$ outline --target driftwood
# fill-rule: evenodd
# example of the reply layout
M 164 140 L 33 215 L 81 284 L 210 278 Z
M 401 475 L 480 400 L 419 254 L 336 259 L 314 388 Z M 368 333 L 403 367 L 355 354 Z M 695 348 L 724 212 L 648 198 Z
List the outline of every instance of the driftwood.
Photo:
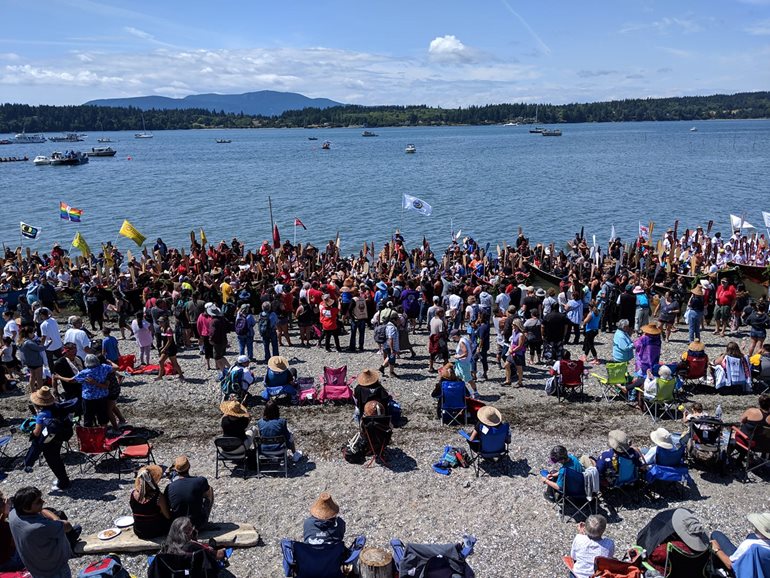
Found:
M 359 557 L 359 573 L 362 578 L 391 578 L 393 574 L 392 566 L 393 560 L 391 553 L 383 549 L 379 548 L 368 547 L 363 549 Z

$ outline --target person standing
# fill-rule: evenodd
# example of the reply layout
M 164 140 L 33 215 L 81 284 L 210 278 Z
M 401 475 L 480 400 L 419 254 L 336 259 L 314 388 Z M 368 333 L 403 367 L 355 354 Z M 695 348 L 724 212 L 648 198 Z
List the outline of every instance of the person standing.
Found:
M 131 330 L 136 340 L 140 353 L 140 365 L 149 365 L 150 361 L 150 353 L 153 341 L 152 326 L 149 322 L 145 320 L 142 311 L 137 313 L 136 317 L 131 323 Z
M 429 363 L 429 371 L 432 372 L 436 371 L 434 367 L 436 359 L 440 356 L 445 365 L 448 361 L 448 342 L 447 325 L 445 319 L 444 309 L 440 307 L 436 307 L 434 314 L 430 316 L 429 327 L 429 352 L 430 356 Z
M 70 327 L 65 333 L 62 339 L 63 343 L 74 343 L 76 346 L 77 354 L 81 359 L 85 359 L 87 353 L 90 346 L 90 339 L 87 333 L 82 328 L 82 319 L 77 316 L 70 316 L 68 319 L 68 323 Z
M 228 344 L 227 335 L 229 328 L 229 322 L 224 318 L 222 310 L 217 306 L 212 304 L 207 310 L 207 312 L 211 318 L 209 338 L 212 346 L 213 356 L 216 370 L 219 372 L 220 377 L 223 377 L 229 364 L 225 356 Z
M 35 416 L 35 425 L 31 435 L 32 444 L 25 460 L 25 471 L 31 471 L 34 464 L 41 453 L 45 457 L 46 462 L 56 478 L 52 490 L 66 490 L 71 484 L 64 464 L 61 457 L 61 448 L 63 443 L 71 438 L 73 430 L 69 417 L 55 418 L 52 409 L 56 402 L 50 387 L 44 386 L 31 394 L 30 399 L 37 412 Z
M 254 341 L 256 320 L 251 313 L 251 308 L 249 304 L 242 304 L 236 316 L 234 328 L 239 345 L 239 355 L 247 355 L 250 361 L 256 361 L 254 357 Z
M 322 339 L 325 339 L 325 347 L 327 351 L 331 351 L 330 344 L 332 336 L 335 342 L 336 350 L 341 352 L 341 347 L 339 341 L 338 318 L 339 310 L 334 299 L 330 295 L 326 294 L 319 309 L 320 322 L 322 327 L 323 332 Z
M 737 294 L 735 286 L 730 284 L 728 278 L 722 278 L 719 285 L 716 290 L 716 306 L 714 320 L 715 318 L 715 333 L 725 337 L 725 331 L 729 326 L 732 314 L 731 312 L 733 304 L 735 303 Z
M 41 306 L 39 313 L 41 321 L 40 328 L 40 333 L 43 339 L 47 341 L 46 351 L 47 363 L 48 367 L 52 369 L 55 360 L 61 357 L 63 343 L 60 334 L 60 329 L 56 319 L 52 317 L 49 309 Z
M 263 343 L 265 360 L 264 358 L 264 365 L 268 362 L 271 357 L 279 355 L 279 346 L 277 332 L 278 315 L 271 310 L 270 302 L 264 301 L 261 306 L 261 311 L 257 323 L 258 330 Z
M 705 304 L 703 296 L 704 292 L 702 286 L 698 285 L 691 291 L 691 296 L 688 302 L 688 309 L 686 315 L 689 331 L 689 341 L 692 342 L 696 340 L 700 340 L 700 336 L 702 321 L 704 314 Z M 724 323 L 729 323 L 729 319 Z M 719 320 L 715 322 L 719 325 Z M 724 331 L 724 327 L 721 329 Z
M 351 324 L 350 339 L 348 351 L 352 352 L 356 352 L 356 335 L 358 338 L 358 347 L 357 351 L 363 352 L 364 348 L 365 332 L 368 319 L 368 310 L 365 298 L 362 294 L 366 292 L 366 286 L 363 283 L 359 288 L 359 293 L 353 297 L 350 309 Z
M 46 360 L 44 356 L 46 351 L 46 345 L 40 343 L 40 338 L 35 335 L 34 327 L 29 326 L 23 328 L 21 334 L 23 340 L 19 349 L 23 364 L 26 365 L 29 371 L 29 380 L 28 389 L 29 393 L 33 392 L 44 385 L 43 376 L 43 366 Z

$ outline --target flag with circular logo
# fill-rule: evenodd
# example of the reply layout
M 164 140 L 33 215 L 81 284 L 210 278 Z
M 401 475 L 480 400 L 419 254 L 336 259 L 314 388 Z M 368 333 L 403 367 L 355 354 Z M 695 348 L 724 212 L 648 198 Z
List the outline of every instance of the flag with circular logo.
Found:
M 432 207 L 426 202 L 416 197 L 407 194 L 403 194 L 403 199 L 402 208 L 404 209 L 413 210 L 425 216 L 430 216 L 432 212 Z

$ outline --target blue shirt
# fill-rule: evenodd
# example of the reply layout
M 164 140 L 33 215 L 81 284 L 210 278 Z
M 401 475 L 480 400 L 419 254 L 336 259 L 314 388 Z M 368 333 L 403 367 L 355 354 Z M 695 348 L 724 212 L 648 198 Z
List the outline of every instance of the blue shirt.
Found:
M 568 454 L 568 461 L 560 467 L 557 477 L 556 482 L 562 492 L 564 488 L 565 476 L 565 470 L 569 468 L 574 470 L 578 472 L 578 473 L 582 473 L 584 469 L 578 458 L 571 454 Z
M 629 361 L 633 358 L 634 352 L 634 347 L 633 342 L 628 334 L 621 329 L 617 329 L 613 338 L 613 360 L 617 362 L 625 361 Z
M 102 345 L 103 353 L 105 358 L 116 363 L 118 362 L 119 357 L 118 340 L 113 336 L 108 336 L 103 339 Z
M 102 399 L 107 397 L 109 394 L 108 388 L 100 387 L 96 384 L 87 383 L 86 379 L 91 378 L 98 383 L 105 383 L 110 372 L 112 372 L 112 366 L 106 364 L 102 364 L 94 368 L 87 368 L 77 373 L 74 377 L 75 380 L 82 384 L 82 398 L 86 400 Z

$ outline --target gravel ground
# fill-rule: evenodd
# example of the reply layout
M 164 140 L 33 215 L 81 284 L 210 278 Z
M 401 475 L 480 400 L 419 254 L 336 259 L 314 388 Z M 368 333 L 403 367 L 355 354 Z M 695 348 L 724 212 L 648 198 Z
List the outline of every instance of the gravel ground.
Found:
M 648 446 L 652 421 L 624 403 L 597 402 L 599 387 L 592 379 L 587 382 L 585 401 L 558 402 L 543 394 L 544 367 L 527 367 L 524 388 L 502 387 L 502 370 L 490 368 L 490 380 L 480 384 L 481 399 L 498 407 L 512 426 L 511 466 L 492 469 L 477 480 L 471 470 L 455 469 L 449 477 L 437 475 L 430 466 L 439 458 L 445 444 L 463 446 L 455 428 L 441 425 L 435 418 L 434 401 L 429 397 L 436 378 L 427 371 L 427 337 L 422 333 L 412 338 L 418 356 L 399 361 L 398 378 L 386 378 L 383 383 L 401 404 L 408 423 L 396 431 L 388 453 L 389 467 L 366 468 L 344 462 L 339 449 L 354 432 L 351 407 L 317 406 L 281 408 L 306 458 L 291 467 L 289 479 L 274 477 L 232 477 L 226 472 L 215 481 L 213 439 L 219 432 L 217 382 L 195 350 L 182 353 L 179 358 L 188 381 L 167 378 L 162 384 L 143 377 L 126 379 L 120 406 L 130 423 L 163 430 L 153 449 L 158 463 L 170 464 L 178 453 L 189 454 L 193 475 L 206 475 L 216 492 L 212 520 L 253 523 L 261 533 L 265 545 L 234 553 L 229 571 L 237 577 L 281 576 L 280 538 L 301 538 L 301 525 L 310 504 L 323 489 L 332 493 L 348 526 L 348 537 L 364 533 L 370 546 L 386 547 L 393 536 L 406 541 L 455 542 L 468 530 L 479 538 L 471 564 L 480 577 L 564 576 L 561 555 L 568 553 L 575 530 L 574 523 L 562 523 L 553 507 L 543 497 L 537 470 L 546 465 L 549 448 L 564 443 L 572 453 L 598 455 L 606 446 L 608 430 L 625 428 L 637 446 Z M 619 551 L 633 544 L 638 530 L 661 508 L 689 507 L 700 515 L 708 529 L 720 529 L 736 541 L 748 532 L 747 512 L 770 510 L 767 487 L 763 482 L 746 484 L 711 473 L 694 471 L 695 488 L 685 500 L 672 491 L 658 498 L 627 504 L 611 517 L 606 536 L 615 540 Z M 46 497 L 49 505 L 63 509 L 90 534 L 111 526 L 114 518 L 130 512 L 127 501 L 132 482 L 107 472 L 80 475 L 75 454 L 67 458 L 74 487 L 65 493 L 53 492 Z M 281 348 L 301 376 L 319 376 L 323 367 L 347 364 L 352 373 L 381 364 L 369 332 L 365 354 L 329 353 L 317 348 Z M 46 490 L 54 479 L 46 465 L 27 475 L 18 469 L 8 473 L 0 488 L 7 496 L 23 485 L 34 484 Z M 710 411 L 721 401 L 725 420 L 734 420 L 756 397 L 698 396 Z M 662 360 L 673 361 L 687 347 L 686 332 L 681 327 L 664 346 Z M 19 395 L 2 399 L 2 413 L 16 424 L 25 411 L 26 399 Z M 137 576 L 144 576 L 145 557 L 123 555 L 124 564 Z M 727 340 L 704 333 L 711 358 L 722 351 Z M 597 342 L 602 359 L 610 356 L 611 335 L 599 335 Z M 120 341 L 121 353 L 137 353 L 133 341 Z M 83 568 L 89 559 L 72 560 L 72 570 Z M 675 432 L 682 425 L 668 420 L 663 425 Z M 20 436 L 13 442 L 20 450 L 25 442 Z

